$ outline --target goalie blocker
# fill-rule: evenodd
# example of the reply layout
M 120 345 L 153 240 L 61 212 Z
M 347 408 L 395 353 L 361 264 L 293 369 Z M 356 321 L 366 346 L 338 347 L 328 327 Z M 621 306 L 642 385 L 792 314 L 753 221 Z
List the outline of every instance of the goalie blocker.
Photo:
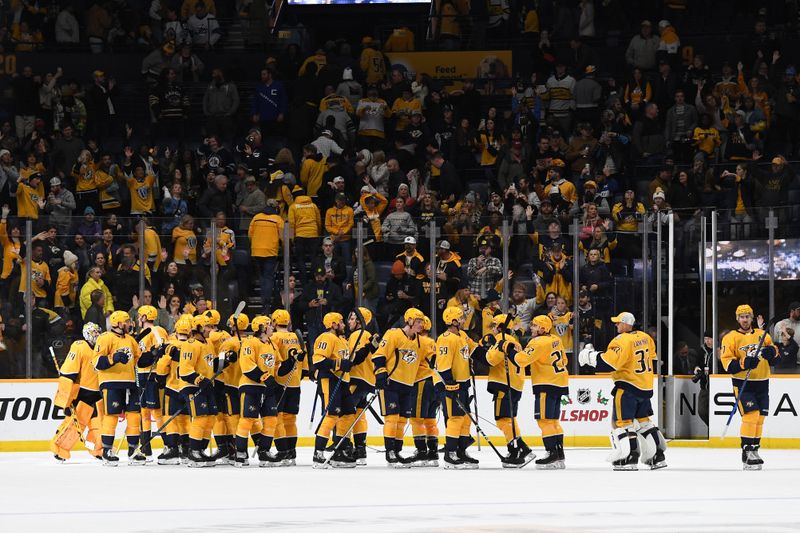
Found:
M 637 470 L 638 460 L 652 469 L 659 469 L 667 466 L 665 459 L 666 441 L 658 429 L 649 419 L 653 412 L 651 402 L 653 391 L 653 360 L 657 353 L 653 339 L 644 332 L 634 330 L 635 318 L 632 313 L 624 312 L 610 319 L 615 324 L 618 334 L 611 342 L 603 354 L 588 343 L 579 353 L 579 364 L 595 367 L 598 372 L 610 372 L 614 383 L 612 394 L 614 399 L 612 420 L 614 428 L 611 434 L 612 450 L 607 459 L 616 470 Z

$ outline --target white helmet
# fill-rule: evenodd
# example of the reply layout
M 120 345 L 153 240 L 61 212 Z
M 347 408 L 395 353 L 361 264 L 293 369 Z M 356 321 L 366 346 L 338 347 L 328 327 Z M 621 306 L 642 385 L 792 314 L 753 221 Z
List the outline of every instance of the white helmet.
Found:
M 90 345 L 95 346 L 97 339 L 102 332 L 101 328 L 96 324 L 91 322 L 87 322 L 83 327 L 82 333 L 84 338 Z

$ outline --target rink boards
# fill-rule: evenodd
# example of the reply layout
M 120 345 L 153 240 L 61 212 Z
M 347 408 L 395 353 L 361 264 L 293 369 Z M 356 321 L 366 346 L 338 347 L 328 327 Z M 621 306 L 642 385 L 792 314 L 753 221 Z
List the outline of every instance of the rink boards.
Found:
M 0 380 L 0 451 L 43 451 L 48 449 L 48 441 L 65 414 L 51 402 L 57 386 L 56 380 Z M 565 432 L 565 445 L 570 446 L 607 446 L 611 424 L 613 384 L 607 375 L 574 377 L 570 379 L 569 396 L 562 399 L 561 422 Z M 701 438 L 673 443 L 684 446 L 738 446 L 739 415 L 735 415 L 726 440 L 720 438 L 733 402 L 730 378 L 726 376 L 712 376 L 710 383 L 710 439 L 705 438 L 705 425 L 699 418 L 696 407 L 698 387 L 687 378 L 673 378 L 679 383 L 681 392 L 674 401 L 678 406 L 675 414 L 679 422 L 694 427 L 693 435 Z M 800 406 L 800 376 L 773 376 L 770 385 L 770 413 L 764 429 L 764 445 L 768 447 L 800 448 L 800 422 L 797 417 Z M 312 445 L 314 427 L 309 427 L 316 384 L 303 380 L 300 410 L 298 419 L 299 445 Z M 482 429 L 498 444 L 504 443 L 501 432 L 490 423 L 494 418 L 492 399 L 485 386 L 485 380 L 478 379 L 478 412 Z M 522 433 L 530 443 L 541 445 L 540 431 L 533 417 L 533 396 L 528 385 L 520 403 L 518 420 Z M 367 414 L 370 443 L 382 444 L 382 426 L 372 414 Z M 658 421 L 659 410 L 654 397 L 653 406 L 656 413 L 654 419 Z M 318 404 L 314 425 L 320 421 L 320 408 Z M 118 435 L 122 434 L 125 424 L 119 424 Z M 372 406 L 379 412 L 379 403 L 376 399 Z M 439 427 L 443 434 L 444 422 L 440 417 Z M 405 438 L 411 443 L 409 431 Z

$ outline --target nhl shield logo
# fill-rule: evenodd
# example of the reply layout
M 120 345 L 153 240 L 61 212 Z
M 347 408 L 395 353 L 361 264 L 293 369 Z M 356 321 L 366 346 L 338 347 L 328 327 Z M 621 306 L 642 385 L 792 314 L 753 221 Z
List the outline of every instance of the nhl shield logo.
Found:
M 590 389 L 578 389 L 577 400 L 579 404 L 588 404 L 591 398 L 591 393 Z

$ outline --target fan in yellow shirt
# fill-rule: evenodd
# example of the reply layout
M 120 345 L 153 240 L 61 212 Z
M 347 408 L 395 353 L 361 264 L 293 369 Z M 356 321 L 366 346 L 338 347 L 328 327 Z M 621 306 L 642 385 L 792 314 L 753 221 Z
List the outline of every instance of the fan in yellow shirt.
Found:
M 173 260 L 179 264 L 196 264 L 197 260 L 197 237 L 195 231 L 195 222 L 192 216 L 187 214 L 182 217 L 180 225 L 174 228 L 172 232 L 172 242 L 174 243 Z
M 126 183 L 129 190 L 131 202 L 131 215 L 140 215 L 152 213 L 155 207 L 154 202 L 153 187 L 155 183 L 155 178 L 153 175 L 145 174 L 145 167 L 141 164 L 133 165 L 132 174 L 126 174 Z
M 63 256 L 65 266 L 61 267 L 58 271 L 58 275 L 56 283 L 54 302 L 54 308 L 66 310 L 74 308 L 76 302 L 78 279 L 78 257 L 67 249 Z
M 39 216 L 39 211 L 45 207 L 45 198 L 40 194 L 39 190 L 43 176 L 39 173 L 34 173 L 27 179 L 20 177 L 16 187 L 17 213 L 18 217 L 22 219 L 38 220 Z

